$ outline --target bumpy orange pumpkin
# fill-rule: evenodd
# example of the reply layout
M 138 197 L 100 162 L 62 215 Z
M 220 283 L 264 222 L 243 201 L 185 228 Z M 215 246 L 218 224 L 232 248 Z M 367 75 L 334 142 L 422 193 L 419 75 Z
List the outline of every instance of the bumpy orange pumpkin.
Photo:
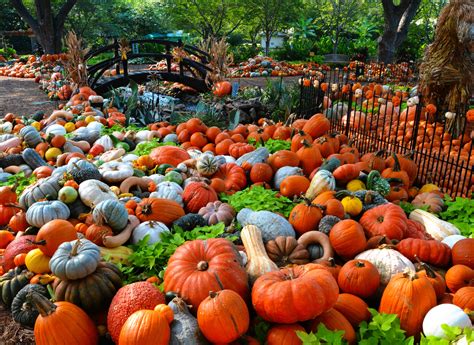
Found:
M 185 187 L 182 197 L 186 207 L 186 210 L 191 213 L 197 213 L 202 207 L 206 206 L 209 202 L 213 202 L 218 200 L 217 194 L 212 187 L 203 182 L 193 182 Z
M 299 266 L 284 268 L 279 271 L 269 272 L 259 277 L 255 282 L 252 291 L 252 303 L 258 315 L 264 319 L 271 322 L 290 324 L 301 321 L 306 321 L 314 318 L 331 308 L 336 302 L 338 295 L 338 287 L 336 281 L 330 272 L 310 265 L 306 266 Z M 293 292 L 298 290 L 298 295 Z
M 363 227 L 368 237 L 379 235 L 384 235 L 391 239 L 395 239 L 399 240 L 403 239 L 407 226 L 407 218 L 402 208 L 392 203 L 387 203 L 375 207 L 365 212 L 360 219 L 360 223 Z
M 180 163 L 190 158 L 189 154 L 183 149 L 178 147 L 172 146 L 161 146 L 153 149 L 149 156 L 153 159 L 155 165 L 168 164 L 173 165 L 171 166 L 176 166 Z

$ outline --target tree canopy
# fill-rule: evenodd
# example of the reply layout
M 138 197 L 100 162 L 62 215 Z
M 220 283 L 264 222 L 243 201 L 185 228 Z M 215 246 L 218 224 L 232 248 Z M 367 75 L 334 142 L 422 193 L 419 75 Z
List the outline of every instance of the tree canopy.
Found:
M 416 59 L 422 56 L 424 47 L 431 41 L 437 16 L 448 0 L 250 0 L 246 1 L 234 0 L 116 0 L 112 1 L 98 0 L 0 0 L 1 17 L 0 30 L 16 30 L 31 27 L 45 50 L 57 50 L 64 31 L 74 30 L 91 46 L 99 46 L 115 37 L 139 38 L 150 33 L 164 33 L 181 30 L 187 33 L 194 44 L 208 37 L 227 37 L 238 60 L 249 58 L 258 52 L 260 40 L 268 41 L 277 31 L 287 31 L 289 39 L 283 48 L 266 52 L 277 58 L 305 60 L 312 55 L 339 53 L 362 58 L 368 56 L 386 61 Z M 38 28 L 38 17 L 50 19 L 41 21 L 46 28 Z M 52 27 L 57 33 L 50 34 Z

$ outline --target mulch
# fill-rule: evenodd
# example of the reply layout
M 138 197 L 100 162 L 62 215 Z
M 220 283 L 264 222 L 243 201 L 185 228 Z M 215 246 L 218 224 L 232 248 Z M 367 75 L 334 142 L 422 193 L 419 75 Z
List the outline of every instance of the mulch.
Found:
M 21 326 L 12 319 L 11 312 L 4 307 L 5 306 L 0 305 L 0 345 L 34 345 L 35 343 L 33 330 L 25 328 Z

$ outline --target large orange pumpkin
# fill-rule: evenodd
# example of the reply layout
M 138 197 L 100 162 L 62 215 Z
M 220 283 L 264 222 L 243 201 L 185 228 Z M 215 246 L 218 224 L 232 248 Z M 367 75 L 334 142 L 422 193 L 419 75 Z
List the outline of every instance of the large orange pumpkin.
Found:
M 302 129 L 305 133 L 309 134 L 314 139 L 315 139 L 325 134 L 330 128 L 330 122 L 323 114 L 319 113 L 320 114 L 313 115 L 305 124 Z
M 219 343 L 226 344 L 236 340 L 246 333 L 248 329 L 250 321 L 249 312 L 245 302 L 239 294 L 231 290 L 226 289 L 221 291 L 215 292 L 211 291 L 208 297 L 201 302 L 198 308 L 197 317 L 199 327 L 205 337 L 213 343 Z
M 242 265 L 240 256 L 233 245 L 228 240 L 220 238 L 221 239 L 196 240 L 187 242 L 178 248 L 168 261 L 168 265 L 164 277 L 164 290 L 178 293 L 188 304 L 192 305 L 192 309 L 196 311 L 200 303 L 208 296 L 210 291 L 219 291 L 225 289 L 229 289 L 235 291 L 245 300 L 248 296 L 248 277 L 246 272 Z
M 348 321 L 350 322 L 353 327 L 358 327 L 361 322 L 369 320 L 371 316 L 370 312 L 369 312 L 367 303 L 359 297 L 351 294 L 345 293 L 340 293 L 336 303 L 334 306 L 334 309 L 338 310 L 341 314 L 345 316 Z
M 123 325 L 120 333 L 118 345 L 168 345 L 170 337 L 170 324 L 173 320 L 173 310 L 168 306 L 163 304 L 159 304 L 152 310 L 145 309 L 143 310 L 139 310 L 130 315 Z
M 255 282 L 252 291 L 252 303 L 258 315 L 264 319 L 271 322 L 290 324 L 295 322 L 311 320 L 331 308 L 336 302 L 338 295 L 338 287 L 336 281 L 330 272 L 323 269 L 319 269 L 309 264 L 309 266 L 299 266 L 284 268 L 278 271 L 269 272 L 259 277 Z
M 183 149 L 178 147 L 172 146 L 163 146 L 155 148 L 151 151 L 150 156 L 153 160 L 156 165 L 169 164 L 173 166 L 177 166 L 180 163 L 190 158 L 189 154 Z
M 42 226 L 37 234 L 35 243 L 46 256 L 52 257 L 54 253 L 61 243 L 66 242 L 72 241 L 77 239 L 77 234 L 74 226 L 69 222 L 65 220 L 57 219 L 49 222 Z
M 408 336 L 418 336 L 421 331 L 423 320 L 427 312 L 437 304 L 435 290 L 427 278 L 417 276 L 415 272 L 410 272 L 399 273 L 393 276 L 385 289 L 382 296 L 379 308 L 379 312 L 389 314 L 397 314 L 400 319 L 400 327 L 405 330 Z
M 367 242 L 361 225 L 352 219 L 346 219 L 339 222 L 333 226 L 329 234 L 330 243 L 336 253 L 346 259 L 350 259 L 365 250 Z
M 301 325 L 297 324 L 290 324 L 286 325 L 275 325 L 268 331 L 266 339 L 266 345 L 301 345 L 302 342 L 297 335 L 296 331 L 304 332 L 305 330 Z
M 213 177 L 222 179 L 225 183 L 226 191 L 239 191 L 246 187 L 247 183 L 247 179 L 246 174 L 243 168 L 234 163 L 225 163 L 219 167 L 218 171 L 215 173 Z
M 311 324 L 311 331 L 316 332 L 319 324 L 323 324 L 330 330 L 341 330 L 345 332 L 343 338 L 350 344 L 355 344 L 356 338 L 356 334 L 352 326 L 342 313 L 335 309 L 331 308 L 313 320 Z
M 454 265 L 459 264 L 465 265 L 474 270 L 474 238 L 467 238 L 459 241 L 453 246 L 452 251 L 452 261 Z
M 299 235 L 309 231 L 316 230 L 321 219 L 323 215 L 321 210 L 318 206 L 314 205 L 309 202 L 304 202 L 295 206 L 292 210 L 289 216 L 289 221 L 295 230 Z
M 350 260 L 343 265 L 338 276 L 338 284 L 342 291 L 358 296 L 362 298 L 367 298 L 375 294 L 380 284 L 380 275 L 377 268 L 369 261 L 360 259 L 356 260 Z
M 387 203 L 375 207 L 365 212 L 360 219 L 360 223 L 363 227 L 368 237 L 372 237 L 378 235 L 384 235 L 391 239 L 402 240 L 404 236 L 407 226 L 407 218 L 405 213 L 402 208 L 397 205 L 391 203 Z

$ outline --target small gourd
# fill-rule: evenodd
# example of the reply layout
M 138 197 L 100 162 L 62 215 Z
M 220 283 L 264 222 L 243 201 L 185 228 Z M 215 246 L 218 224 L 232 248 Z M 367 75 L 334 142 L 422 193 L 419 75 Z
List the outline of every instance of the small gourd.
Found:
M 174 315 L 174 319 L 171 325 L 170 345 L 203 345 L 207 343 L 200 332 L 197 320 L 190 312 L 184 300 L 176 296 L 168 305 L 173 311 Z
M 184 206 L 183 199 L 182 200 L 183 189 L 180 185 L 174 182 L 169 181 L 165 181 L 158 184 L 155 191 L 150 194 L 150 198 L 156 198 L 167 199 L 175 201 L 182 206 Z
M 350 215 L 355 217 L 356 216 L 360 214 L 363 208 L 363 205 L 359 198 L 352 196 L 347 196 L 342 199 L 341 202 L 344 208 L 344 211 Z
M 210 154 L 203 154 L 199 156 L 199 157 L 196 161 L 196 170 L 203 176 L 211 176 L 217 171 L 219 167 L 219 163 L 215 156 L 214 156 Z
M 248 261 L 246 265 L 246 270 L 249 276 L 249 280 L 253 283 L 256 279 L 265 273 L 278 270 L 278 266 L 268 257 L 262 239 L 261 231 L 255 225 L 245 225 L 241 232 L 241 238 L 247 254 Z
M 317 196 L 323 192 L 328 191 L 334 190 L 336 186 L 336 181 L 334 177 L 330 171 L 324 170 L 319 170 L 314 176 L 311 181 L 310 185 L 306 193 L 305 197 L 311 201 Z
M 183 230 L 186 231 L 190 231 L 197 227 L 201 227 L 209 225 L 208 224 L 204 217 L 198 214 L 193 213 L 189 213 L 179 218 L 179 219 L 173 222 L 173 226 L 179 227 Z
M 21 267 L 17 267 L 10 270 L 6 273 L 0 277 L 0 291 L 1 301 L 8 307 L 10 307 L 14 298 L 21 289 L 25 286 L 29 284 L 29 280 L 33 277 L 34 273 L 25 270 Z

